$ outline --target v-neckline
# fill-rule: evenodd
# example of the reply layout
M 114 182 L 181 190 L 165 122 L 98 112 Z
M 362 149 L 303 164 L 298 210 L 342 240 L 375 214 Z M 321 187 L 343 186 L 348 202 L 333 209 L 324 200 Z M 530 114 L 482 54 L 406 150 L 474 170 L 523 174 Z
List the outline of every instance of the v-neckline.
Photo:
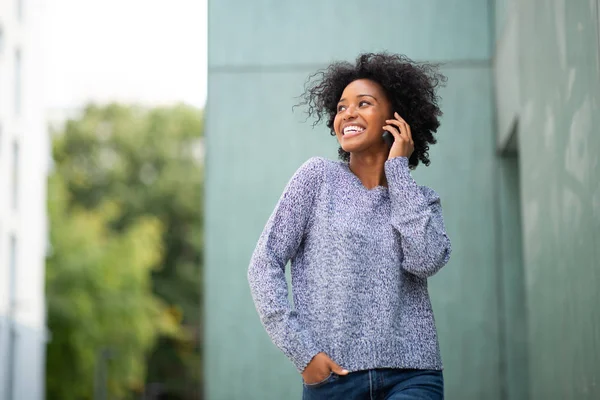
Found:
M 380 192 L 387 193 L 389 187 L 378 185 L 370 189 L 365 186 L 359 178 L 350 168 L 349 163 L 341 161 L 341 163 L 345 169 L 347 173 L 351 175 L 351 179 L 358 188 L 367 193 L 378 193 Z

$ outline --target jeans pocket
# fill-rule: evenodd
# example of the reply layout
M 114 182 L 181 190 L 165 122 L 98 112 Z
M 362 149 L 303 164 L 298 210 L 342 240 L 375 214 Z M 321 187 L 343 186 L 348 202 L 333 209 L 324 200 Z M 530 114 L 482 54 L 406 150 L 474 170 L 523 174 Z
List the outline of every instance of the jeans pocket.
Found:
M 319 382 L 313 383 L 308 384 L 308 383 L 303 382 L 304 387 L 308 388 L 309 389 L 316 389 L 333 382 L 337 379 L 338 375 L 333 372 L 329 372 L 331 373 L 323 380 Z

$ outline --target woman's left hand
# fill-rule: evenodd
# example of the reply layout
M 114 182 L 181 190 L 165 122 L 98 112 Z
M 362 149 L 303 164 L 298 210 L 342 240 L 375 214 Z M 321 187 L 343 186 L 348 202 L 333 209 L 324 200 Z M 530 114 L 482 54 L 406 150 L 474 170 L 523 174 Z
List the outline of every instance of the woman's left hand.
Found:
M 405 157 L 409 158 L 412 154 L 414 150 L 414 144 L 411 133 L 410 127 L 407 122 L 403 120 L 397 112 L 394 112 L 395 119 L 385 120 L 388 124 L 383 127 L 383 129 L 390 132 L 394 137 L 394 142 L 390 149 L 388 160 L 397 157 Z

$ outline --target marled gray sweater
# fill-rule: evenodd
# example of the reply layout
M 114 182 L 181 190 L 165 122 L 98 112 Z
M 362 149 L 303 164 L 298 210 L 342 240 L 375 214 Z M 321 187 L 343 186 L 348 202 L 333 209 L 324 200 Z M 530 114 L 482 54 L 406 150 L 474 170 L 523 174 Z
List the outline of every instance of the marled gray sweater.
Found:
M 249 266 L 248 277 L 253 298 L 260 318 L 271 339 L 301 372 L 317 353 L 324 352 L 345 369 L 352 371 L 380 368 L 442 369 L 433 314 L 427 288 L 427 279 L 447 263 L 451 249 L 444 225 L 439 197 L 433 190 L 417 185 L 410 175 L 407 158 L 401 156 L 385 162 L 385 171 L 388 187 L 378 186 L 368 191 L 346 163 L 314 157 L 300 167 L 288 184 L 260 237 Z M 294 307 L 289 302 L 284 267 L 290 259 Z

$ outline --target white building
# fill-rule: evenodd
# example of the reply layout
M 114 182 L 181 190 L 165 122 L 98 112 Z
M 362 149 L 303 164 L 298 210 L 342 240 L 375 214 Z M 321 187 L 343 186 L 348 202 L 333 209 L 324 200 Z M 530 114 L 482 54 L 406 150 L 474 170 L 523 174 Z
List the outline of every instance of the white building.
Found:
M 46 206 L 46 183 L 49 155 L 49 144 L 43 111 L 41 20 L 43 0 L 0 0 L 0 400 L 36 400 L 44 398 L 46 329 L 46 319 L 44 289 L 44 276 L 47 235 Z

